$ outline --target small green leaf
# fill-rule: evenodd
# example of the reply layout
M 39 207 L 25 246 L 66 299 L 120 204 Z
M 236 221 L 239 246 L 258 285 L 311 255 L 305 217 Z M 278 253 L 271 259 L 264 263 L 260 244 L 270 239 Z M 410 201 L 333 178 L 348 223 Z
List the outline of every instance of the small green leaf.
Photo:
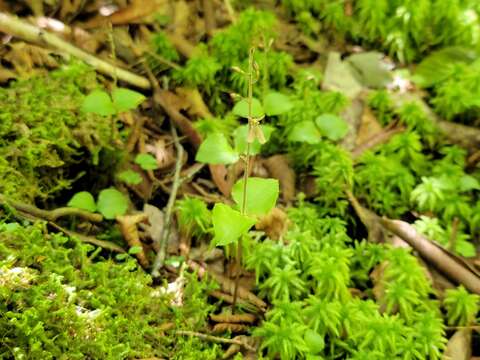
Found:
M 420 64 L 416 67 L 415 71 L 414 80 L 416 84 L 422 87 L 430 87 L 435 85 L 447 78 L 456 64 L 461 64 L 470 63 L 476 59 L 477 59 L 477 55 L 473 49 L 457 46 L 451 46 L 433 52 L 423 59 Z
M 250 228 L 256 223 L 255 219 L 243 215 L 238 211 L 222 203 L 216 203 L 212 211 L 212 219 L 215 237 L 214 235 L 213 243 L 217 246 L 224 246 L 235 243 L 242 235 L 247 233 Z
M 133 246 L 128 250 L 128 254 L 133 255 L 140 253 L 142 251 L 142 247 L 140 246 Z
M 229 164 L 234 163 L 238 161 L 239 157 L 238 153 L 234 151 L 223 134 L 219 133 L 212 133 L 203 141 L 198 150 L 196 156 L 196 161 L 204 163 L 213 164 Z
M 265 113 L 269 116 L 273 116 L 282 114 L 287 112 L 293 108 L 293 104 L 288 96 L 277 92 L 271 92 L 266 95 L 264 99 L 264 105 Z
M 116 260 L 120 261 L 124 260 L 129 256 L 125 253 L 120 253 L 122 254 L 117 254 L 115 257 Z
M 107 219 L 115 219 L 116 216 L 123 215 L 125 214 L 128 208 L 128 198 L 118 190 L 114 188 L 109 188 L 101 191 L 98 198 L 97 205 L 98 211 Z
M 105 91 L 99 90 L 94 90 L 84 98 L 81 110 L 88 113 L 93 113 L 104 116 L 112 115 L 116 113 L 116 111 L 112 102 L 109 95 Z
M 312 121 L 303 121 L 296 124 L 289 135 L 288 138 L 290 141 L 303 142 L 310 144 L 316 144 L 320 142 L 321 135 L 318 129 Z
M 235 105 L 233 109 L 233 113 L 239 117 L 248 118 L 248 101 L 247 99 L 243 99 L 238 102 Z M 264 111 L 262 106 L 259 100 L 255 98 L 252 98 L 252 117 L 256 118 L 260 118 L 264 116 Z
M 82 191 L 75 194 L 74 195 L 70 200 L 67 205 L 70 207 L 86 210 L 86 211 L 95 212 L 97 210 L 94 198 L 92 194 L 86 191 Z
M 455 245 L 455 251 L 459 254 L 464 257 L 474 257 L 476 254 L 476 250 L 475 246 L 471 243 L 465 240 L 457 241 Z
M 120 172 L 117 176 L 119 180 L 124 182 L 129 185 L 137 185 L 141 183 L 142 182 L 142 178 L 140 174 L 130 169 Z
M 158 164 L 156 158 L 149 154 L 138 154 L 135 159 L 135 163 L 139 165 L 144 170 L 154 170 L 158 168 Z
M 349 128 L 347 122 L 340 117 L 333 114 L 323 114 L 316 118 L 315 122 L 319 129 L 322 134 L 326 136 L 329 140 L 336 141 L 342 139 L 348 132 Z
M 305 333 L 304 339 L 312 354 L 317 354 L 321 352 L 324 349 L 325 345 L 324 339 L 321 335 L 314 331 L 310 329 L 308 329 Z
M 460 190 L 461 192 L 473 190 L 480 190 L 480 185 L 476 178 L 470 175 L 465 175 L 460 178 Z
M 279 191 L 279 184 L 278 180 L 252 177 L 247 179 L 247 192 L 246 213 L 249 215 L 262 215 L 266 214 L 275 206 Z M 237 181 L 232 190 L 232 197 L 241 209 L 242 206 L 244 189 L 244 179 Z
M 139 105 L 145 100 L 145 96 L 135 91 L 125 88 L 116 88 L 112 93 L 113 104 L 115 109 L 117 113 L 125 112 L 134 109 Z
M 248 125 L 241 125 L 235 129 L 234 133 L 233 133 L 235 145 L 235 149 L 241 154 L 246 154 L 248 131 Z M 269 140 L 272 133 L 275 129 L 273 126 L 265 125 L 259 125 L 264 135 L 266 141 Z M 259 153 L 262 145 L 256 138 L 250 146 L 250 155 L 255 155 Z

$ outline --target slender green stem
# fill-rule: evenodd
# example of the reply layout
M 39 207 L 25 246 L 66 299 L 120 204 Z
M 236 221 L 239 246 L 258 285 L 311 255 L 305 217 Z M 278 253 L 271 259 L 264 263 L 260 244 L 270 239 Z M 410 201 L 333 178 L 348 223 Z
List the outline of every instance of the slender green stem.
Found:
M 253 95 L 254 57 L 255 48 L 251 48 L 249 53 L 248 88 L 248 95 L 247 99 L 248 105 L 248 126 L 247 137 L 253 129 L 252 103 Z M 245 156 L 245 161 L 243 191 L 241 214 L 246 216 L 247 192 L 247 185 L 250 168 L 250 148 L 251 144 L 248 138 Z M 237 245 L 236 268 L 235 286 L 234 290 L 233 301 L 232 307 L 235 308 L 237 299 L 240 276 L 240 272 L 242 252 L 242 237 L 240 237 Z

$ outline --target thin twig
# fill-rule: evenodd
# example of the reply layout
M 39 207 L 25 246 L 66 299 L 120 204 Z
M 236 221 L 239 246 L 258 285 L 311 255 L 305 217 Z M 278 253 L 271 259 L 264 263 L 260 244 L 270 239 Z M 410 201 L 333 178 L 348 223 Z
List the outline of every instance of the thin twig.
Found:
M 72 231 L 66 229 L 51 221 L 49 221 L 48 224 L 53 227 L 62 232 L 66 235 L 70 237 L 77 237 L 80 241 L 98 246 L 108 250 L 120 253 L 124 253 L 126 252 L 123 248 L 119 246 L 114 243 L 107 241 L 98 239 L 94 237 L 88 236 Z
M 176 199 L 177 192 L 180 184 L 180 174 L 183 160 L 184 150 L 179 141 L 177 131 L 173 122 L 171 125 L 171 130 L 177 152 L 177 157 L 174 176 L 171 193 L 170 194 L 165 213 L 165 223 L 162 232 L 161 241 L 157 255 L 151 271 L 152 277 L 159 277 L 159 271 L 163 265 L 166 255 L 166 251 L 169 238 L 172 219 L 173 206 Z
M 0 31 L 12 35 L 22 38 L 28 41 L 40 43 L 50 46 L 82 60 L 100 72 L 115 77 L 115 75 L 121 80 L 140 88 L 146 89 L 150 89 L 150 82 L 145 78 L 126 70 L 120 68 L 96 57 L 74 46 L 57 36 L 30 24 L 16 17 L 0 11 Z
M 212 0 L 204 0 L 202 1 L 204 16 L 205 27 L 206 33 L 210 36 L 212 36 L 214 31 L 216 27 L 215 11 L 214 10 Z
M 76 216 L 81 217 L 89 221 L 97 223 L 103 221 L 103 216 L 100 214 L 88 212 L 88 211 L 71 207 L 63 207 L 52 210 L 46 210 L 40 209 L 32 205 L 17 201 L 9 199 L 0 193 L 0 203 L 8 204 L 17 210 L 30 214 L 36 217 L 41 218 L 48 221 L 56 221 L 58 218 L 66 216 Z
M 459 223 L 459 219 L 458 217 L 454 217 L 452 224 L 451 232 L 448 244 L 448 250 L 453 251 L 455 251 L 457 236 Z
M 246 343 L 239 340 L 232 339 L 228 339 L 211 335 L 190 331 L 179 330 L 175 332 L 177 335 L 192 336 L 198 337 L 198 338 L 209 341 L 219 343 L 229 344 L 233 344 L 238 345 L 243 347 L 247 350 L 252 352 L 256 352 L 256 349 L 250 345 Z

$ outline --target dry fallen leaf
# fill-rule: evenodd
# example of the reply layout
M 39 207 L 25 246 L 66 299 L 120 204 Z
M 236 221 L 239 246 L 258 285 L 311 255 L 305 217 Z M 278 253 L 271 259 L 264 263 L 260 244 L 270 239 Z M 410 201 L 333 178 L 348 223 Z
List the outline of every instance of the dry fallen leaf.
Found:
M 446 349 L 443 355 L 442 360 L 470 360 L 472 353 L 472 329 L 462 329 L 456 331 L 452 337 L 448 341 Z
M 142 213 L 142 214 L 119 216 L 117 216 L 116 219 L 120 227 L 121 232 L 127 244 L 131 247 L 137 247 L 141 250 L 134 255 L 138 260 L 142 267 L 146 268 L 149 266 L 149 262 L 148 258 L 145 253 L 143 246 L 140 240 L 139 233 L 137 228 L 137 224 L 144 221 L 148 218 L 146 214 Z
M 264 160 L 263 163 L 270 175 L 272 177 L 279 180 L 282 198 L 286 203 L 295 199 L 295 188 L 296 178 L 295 173 L 291 167 L 290 167 L 288 159 L 286 155 L 274 155 Z
M 257 230 L 263 230 L 270 239 L 276 240 L 280 239 L 287 231 L 290 224 L 290 220 L 285 212 L 278 208 L 273 208 L 268 214 L 260 218 L 255 226 Z
M 382 127 L 371 109 L 367 106 L 365 106 L 362 113 L 361 122 L 357 135 L 356 142 L 357 146 L 364 143 L 374 135 L 382 131 Z

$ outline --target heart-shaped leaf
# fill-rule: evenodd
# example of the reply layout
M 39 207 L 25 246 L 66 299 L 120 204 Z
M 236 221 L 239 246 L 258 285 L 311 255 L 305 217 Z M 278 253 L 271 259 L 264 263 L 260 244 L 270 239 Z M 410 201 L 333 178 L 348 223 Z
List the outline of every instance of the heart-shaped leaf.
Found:
M 340 117 L 336 115 L 332 114 L 323 114 L 316 118 L 315 122 L 321 133 L 331 140 L 336 141 L 342 139 L 348 132 L 349 128 L 347 122 Z
M 211 164 L 229 164 L 234 163 L 238 161 L 239 157 L 238 153 L 234 151 L 223 134 L 219 133 L 212 133 L 203 141 L 198 150 L 196 156 L 196 161 Z
M 70 207 L 81 209 L 92 212 L 95 212 L 97 209 L 94 198 L 92 194 L 86 191 L 82 191 L 75 194 L 74 195 L 70 200 L 67 205 Z
M 238 102 L 235 105 L 232 111 L 236 115 L 244 118 L 248 118 L 249 113 L 248 108 L 248 101 L 247 99 L 243 99 Z M 264 116 L 264 111 L 262 105 L 258 99 L 254 98 L 252 98 L 252 117 L 256 118 L 260 118 Z
M 135 159 L 135 163 L 139 165 L 142 169 L 147 170 L 153 170 L 158 169 L 158 164 L 156 159 L 152 155 L 143 153 L 145 154 L 138 154 Z
M 125 214 L 128 208 L 128 198 L 118 190 L 114 188 L 109 188 L 101 191 L 98 198 L 97 205 L 98 211 L 107 219 L 115 219 L 116 216 L 123 215 Z
M 94 90 L 84 98 L 83 103 L 81 109 L 83 112 L 92 113 L 99 114 L 97 115 L 107 116 L 115 114 L 116 112 L 115 108 L 111 100 L 109 95 L 104 91 L 100 90 Z
M 315 144 L 320 143 L 321 135 L 318 129 L 312 121 L 303 121 L 296 124 L 287 138 L 291 141 L 304 142 L 310 144 Z
M 275 206 L 279 191 L 279 182 L 275 179 L 268 179 L 252 177 L 247 180 L 246 215 L 262 215 L 266 214 Z M 232 197 L 239 207 L 242 208 L 244 189 L 244 179 L 237 181 L 232 190 Z
M 141 183 L 142 179 L 141 175 L 137 172 L 130 169 L 121 172 L 117 175 L 118 179 L 129 185 L 137 185 Z
M 266 95 L 264 99 L 264 105 L 265 113 L 269 116 L 273 116 L 282 114 L 287 112 L 293 108 L 293 104 L 288 96 L 277 92 L 271 92 Z
M 125 112 L 134 109 L 139 105 L 145 100 L 145 96 L 142 94 L 132 90 L 124 88 L 116 88 L 112 93 L 113 104 L 115 109 L 117 113 Z
M 236 243 L 241 236 L 246 233 L 256 223 L 255 219 L 243 215 L 238 211 L 222 203 L 216 203 L 212 211 L 212 219 L 214 231 L 214 236 L 213 243 L 217 246 L 225 246 L 231 244 Z

